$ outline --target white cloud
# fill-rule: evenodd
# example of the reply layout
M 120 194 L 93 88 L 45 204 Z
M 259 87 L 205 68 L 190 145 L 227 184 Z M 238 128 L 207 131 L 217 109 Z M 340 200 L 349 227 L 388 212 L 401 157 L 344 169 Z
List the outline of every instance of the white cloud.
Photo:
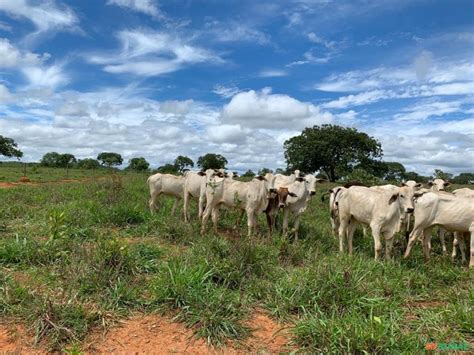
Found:
M 1 84 L 0 85 L 0 104 L 4 104 L 9 103 L 13 101 L 13 94 L 10 93 L 9 89 L 5 86 Z
M 378 101 L 382 99 L 390 98 L 393 94 L 389 92 L 382 90 L 372 90 L 374 91 L 369 91 L 358 94 L 353 94 L 346 96 L 340 97 L 336 100 L 331 101 L 320 106 L 325 108 L 342 109 L 348 107 L 371 104 Z
M 46 53 L 41 55 L 27 51 L 21 51 L 17 48 L 12 45 L 8 39 L 4 38 L 0 38 L 0 68 L 13 68 L 17 67 L 37 65 L 48 59 L 50 55 Z
M 176 100 L 170 100 L 168 101 L 164 101 L 164 102 L 160 104 L 160 112 L 166 113 L 170 113 L 176 115 L 183 115 L 188 114 L 194 102 L 193 100 L 186 100 L 182 101 Z
M 99 54 L 87 55 L 87 60 L 92 63 L 104 65 L 103 69 L 108 72 L 115 73 L 130 73 L 142 76 L 155 76 L 176 71 L 187 65 L 199 63 L 215 63 L 222 62 L 221 58 L 206 49 L 191 45 L 186 41 L 178 36 L 162 32 L 147 30 L 126 30 L 118 33 L 117 37 L 121 43 L 122 47 L 118 53 L 106 54 Z
M 288 75 L 289 74 L 285 71 L 280 69 L 263 69 L 259 74 L 260 77 L 280 77 Z
M 319 36 L 313 32 L 311 32 L 307 34 L 308 39 L 313 43 L 318 44 L 319 44 L 329 49 L 333 49 L 335 48 L 337 43 L 334 41 L 329 41 Z
M 21 69 L 23 73 L 29 82 L 29 87 L 32 88 L 38 87 L 47 88 L 55 88 L 67 84 L 69 81 L 69 77 L 64 73 L 62 64 L 54 64 L 50 66 L 40 67 L 25 67 Z
M 442 116 L 447 114 L 456 112 L 460 111 L 461 107 L 461 103 L 457 101 L 442 102 L 436 101 L 429 101 L 425 102 L 418 103 L 403 110 L 408 113 L 404 113 L 393 115 L 399 121 L 424 120 L 430 117 L 435 116 Z
M 222 22 L 215 20 L 209 21 L 205 24 L 206 31 L 202 34 L 209 35 L 215 40 L 219 42 L 252 42 L 261 45 L 265 45 L 271 43 L 270 36 L 246 23 L 234 21 L 226 22 Z
M 161 13 L 155 0 L 108 0 L 107 5 L 116 5 L 121 7 L 126 8 L 139 12 L 141 12 L 154 17 L 160 17 Z
M 19 17 L 23 17 L 33 22 L 37 29 L 38 33 L 53 30 L 69 30 L 79 22 L 74 12 L 69 8 L 63 5 L 59 7 L 54 0 L 47 1 L 40 4 L 36 2 L 24 0 L 0 0 L 0 10 L 15 18 Z
M 419 56 L 415 58 L 414 65 L 416 75 L 419 81 L 423 81 L 427 78 L 428 73 L 433 66 L 433 59 L 432 54 L 428 51 L 423 51 Z
M 302 102 L 289 96 L 280 94 L 271 94 L 271 90 L 265 89 L 260 92 L 252 90 L 236 94 L 227 105 L 223 106 L 222 117 L 223 122 L 234 123 L 240 124 L 244 127 L 275 129 L 303 127 L 310 125 L 330 122 L 334 118 L 329 112 L 323 112 L 317 107 L 309 103 Z
M 213 93 L 214 93 L 224 98 L 230 98 L 242 91 L 237 87 L 235 86 L 226 87 L 221 85 L 214 85 L 213 89 Z

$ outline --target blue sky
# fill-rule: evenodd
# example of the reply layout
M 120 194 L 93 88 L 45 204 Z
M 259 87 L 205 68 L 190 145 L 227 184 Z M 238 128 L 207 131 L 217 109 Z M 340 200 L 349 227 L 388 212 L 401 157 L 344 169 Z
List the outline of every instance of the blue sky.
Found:
M 430 175 L 436 167 L 454 173 L 474 171 L 474 1 L 399 1 L 288 0 L 284 1 L 152 0 L 41 1 L 25 0 L 0 0 L 0 134 L 14 138 L 25 153 L 25 160 L 37 160 L 48 151 L 69 152 L 80 158 L 95 156 L 102 151 L 117 151 L 127 159 L 143 155 L 155 166 L 170 162 L 180 153 L 194 158 L 210 151 L 227 156 L 231 170 L 285 167 L 282 143 L 309 125 L 331 123 L 355 127 L 374 136 L 382 142 L 385 160 L 402 162 L 409 169 Z

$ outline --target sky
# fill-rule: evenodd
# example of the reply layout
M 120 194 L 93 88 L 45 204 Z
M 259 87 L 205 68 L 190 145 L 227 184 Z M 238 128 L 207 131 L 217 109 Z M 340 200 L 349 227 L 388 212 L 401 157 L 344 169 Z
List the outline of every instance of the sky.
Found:
M 474 171 L 474 1 L 362 0 L 106 0 L 84 1 L 47 0 L 0 0 L 0 135 L 13 138 L 24 153 L 24 161 L 37 161 L 47 152 L 73 153 L 77 158 L 96 157 L 102 150 L 121 153 L 126 164 L 132 157 L 143 156 L 155 167 L 173 161 L 177 155 L 186 155 L 195 160 L 205 153 L 220 153 L 228 159 L 230 170 L 286 167 L 283 151 L 283 141 L 300 133 L 304 128 L 327 123 L 355 127 L 381 141 L 385 161 L 399 161 L 409 170 L 428 175 L 438 168 L 455 174 Z

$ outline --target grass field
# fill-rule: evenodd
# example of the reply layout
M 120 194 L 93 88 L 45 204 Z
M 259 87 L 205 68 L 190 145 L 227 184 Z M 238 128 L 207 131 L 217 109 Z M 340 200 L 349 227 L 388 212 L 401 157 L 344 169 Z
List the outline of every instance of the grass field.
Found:
M 135 312 L 171 314 L 193 330 L 194 334 L 219 347 L 230 340 L 241 341 L 250 335 L 247 320 L 256 309 L 263 309 L 274 319 L 289 324 L 294 349 L 309 352 L 340 353 L 420 353 L 428 342 L 474 344 L 474 274 L 457 260 L 453 264 L 449 257 L 442 256 L 438 240 L 434 238 L 431 262 L 424 263 L 418 244 L 408 261 L 400 259 L 405 244 L 399 235 L 394 262 L 374 262 L 373 257 L 373 242 L 357 230 L 355 238 L 355 256 L 338 255 L 337 241 L 331 236 L 327 205 L 320 200 L 321 193 L 331 185 L 322 185 L 302 219 L 300 240 L 296 242 L 278 235 L 267 239 L 263 214 L 260 219 L 261 236 L 247 238 L 245 224 L 237 231 L 231 230 L 238 213 L 231 211 L 222 214 L 219 235 L 200 236 L 200 223 L 183 224 L 181 215 L 170 217 L 172 201 L 168 199 L 157 215 L 151 216 L 147 208 L 148 194 L 145 175 L 136 174 L 113 180 L 105 179 L 85 183 L 24 186 L 0 190 L 0 315 L 4 322 L 20 322 L 43 345 L 51 349 L 82 349 L 85 336 Z M 196 203 L 191 211 L 196 216 Z

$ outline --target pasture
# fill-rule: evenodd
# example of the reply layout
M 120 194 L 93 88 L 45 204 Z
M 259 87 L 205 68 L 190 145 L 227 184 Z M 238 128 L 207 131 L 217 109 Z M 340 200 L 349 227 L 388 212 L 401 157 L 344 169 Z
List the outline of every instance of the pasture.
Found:
M 231 229 L 238 214 L 234 211 L 223 212 L 217 236 L 209 229 L 208 235 L 201 236 L 195 201 L 191 202 L 192 223 L 184 224 L 181 212 L 171 217 L 172 199 L 161 198 L 164 204 L 156 215 L 150 215 L 147 204 L 149 195 L 145 174 L 129 174 L 113 179 L 109 178 L 73 184 L 51 184 L 0 189 L 0 325 L 7 328 L 17 323 L 42 350 L 69 350 L 76 353 L 90 349 L 90 336 L 114 327 L 119 320 L 142 314 L 163 314 L 190 329 L 194 336 L 219 349 L 235 348 L 244 350 L 253 337 L 252 316 L 262 313 L 285 328 L 289 343 L 281 351 L 323 352 L 416 353 L 423 351 L 427 343 L 456 343 L 474 347 L 474 274 L 467 266 L 442 255 L 438 239 L 433 237 L 432 259 L 424 263 L 420 246 L 416 245 L 409 259 L 401 259 L 406 243 L 402 236 L 395 237 L 394 262 L 373 261 L 373 240 L 357 230 L 354 241 L 354 256 L 338 255 L 338 241 L 331 235 L 327 202 L 321 202 L 321 196 L 332 184 L 321 184 L 302 218 L 299 241 L 295 242 L 278 234 L 268 239 L 264 214 L 259 217 L 260 235 L 248 238 L 245 222 L 236 230 Z M 153 334 L 160 338 L 159 326 Z

